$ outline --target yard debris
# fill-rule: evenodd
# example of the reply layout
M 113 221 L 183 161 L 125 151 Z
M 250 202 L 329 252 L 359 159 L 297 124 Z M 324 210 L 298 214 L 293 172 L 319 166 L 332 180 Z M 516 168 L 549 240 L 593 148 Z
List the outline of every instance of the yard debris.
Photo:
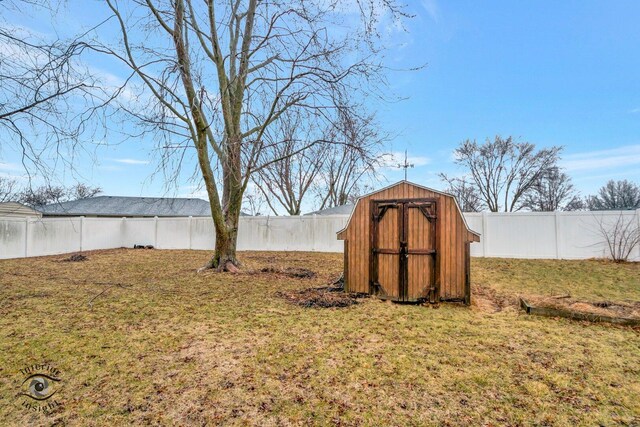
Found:
M 598 301 L 600 302 L 595 302 L 591 303 L 593 306 L 603 308 L 608 308 L 615 305 L 617 305 L 612 302 L 608 301 Z
M 61 260 L 64 262 L 80 262 L 88 260 L 88 257 L 82 254 L 77 253 Z
M 325 287 L 309 288 L 297 291 L 283 292 L 276 292 L 276 296 L 280 297 L 292 304 L 308 308 L 315 307 L 320 308 L 345 307 L 357 304 L 361 298 L 368 298 L 368 294 L 344 292 L 343 288 L 331 286 L 323 286 Z
M 330 284 L 334 286 L 336 286 L 335 287 L 343 290 L 344 288 L 345 283 L 344 276 L 344 272 L 342 272 L 338 278 Z
M 154 246 L 152 245 L 142 245 L 134 244 L 134 249 L 154 249 Z
M 293 267 L 280 268 L 268 267 L 264 267 L 259 270 L 259 272 L 264 273 L 268 273 L 281 274 L 293 278 L 312 278 L 316 277 L 316 272 L 305 268 Z
M 125 289 L 133 287 L 131 285 L 127 285 L 120 283 L 109 283 L 97 282 L 94 284 L 106 285 L 106 288 L 99 293 L 92 297 L 88 302 L 90 309 L 93 309 L 93 302 L 99 297 L 104 294 L 111 289 L 115 287 Z
M 571 298 L 571 295 L 569 294 L 565 294 L 561 295 L 555 295 L 550 297 L 550 298 L 559 299 Z

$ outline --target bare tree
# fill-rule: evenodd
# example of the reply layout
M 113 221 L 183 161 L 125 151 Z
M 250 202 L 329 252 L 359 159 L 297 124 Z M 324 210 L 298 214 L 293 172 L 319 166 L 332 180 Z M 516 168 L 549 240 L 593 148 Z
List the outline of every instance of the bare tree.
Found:
M 102 192 L 102 187 L 92 187 L 82 183 L 78 183 L 70 187 L 67 191 L 67 197 L 71 200 L 76 200 L 89 198 L 94 197 Z
M 634 249 L 640 244 L 640 227 L 635 216 L 630 216 L 626 219 L 621 212 L 613 222 L 607 222 L 604 217 L 598 219 L 599 232 L 605 243 L 611 259 L 617 262 L 626 262 Z
M 491 142 L 488 138 L 484 144 L 479 144 L 475 141 L 465 140 L 455 151 L 456 163 L 466 169 L 469 174 L 470 179 L 487 209 L 493 212 L 503 211 L 507 212 L 518 211 L 524 207 L 524 196 L 545 172 L 556 166 L 561 147 L 554 147 L 537 150 L 534 144 L 514 141 L 512 137 L 504 138 L 497 136 Z M 441 178 L 447 182 L 451 179 L 445 174 L 441 174 Z
M 262 193 L 266 202 L 273 214 L 278 215 L 282 210 L 290 215 L 300 215 L 303 202 L 310 193 L 313 185 L 325 163 L 331 137 L 325 129 L 318 129 L 318 124 L 303 110 L 291 110 L 284 113 L 269 131 L 265 132 L 265 140 L 266 144 L 260 155 L 267 166 L 258 170 L 253 179 L 256 186 Z M 269 163 L 269 159 L 283 159 L 278 161 Z M 310 143 L 314 145 L 305 149 Z
M 584 199 L 585 198 L 578 197 L 574 197 L 572 200 L 567 203 L 564 209 L 566 211 L 583 211 L 588 210 L 587 205 Z
M 305 200 L 314 195 L 325 203 L 325 207 L 333 206 L 337 203 L 343 204 L 353 199 L 366 183 L 368 176 L 375 176 L 373 167 L 379 160 L 383 141 L 373 116 L 362 116 L 361 108 L 354 106 L 348 107 L 343 104 L 337 107 L 338 115 L 333 121 L 317 123 L 312 116 L 296 111 L 283 115 L 274 127 L 275 135 L 265 134 L 268 145 L 275 147 L 273 153 L 270 148 L 264 151 L 267 158 L 282 158 L 259 171 L 254 178 L 272 212 L 276 215 L 283 210 L 290 215 L 299 215 Z M 342 170 L 333 168 L 337 164 L 346 167 Z M 311 143 L 314 144 L 305 150 L 300 148 Z
M 19 200 L 18 184 L 16 180 L 10 178 L 0 177 L 0 202 L 11 202 Z
M 542 173 L 534 183 L 524 197 L 523 206 L 534 211 L 543 211 L 576 210 L 581 206 L 581 201 L 578 193 L 573 185 L 569 176 L 557 167 L 552 167 Z
M 449 177 L 441 173 L 441 179 L 445 181 L 448 185 L 444 192 L 446 192 L 453 195 L 457 200 L 461 210 L 464 212 L 478 212 L 482 211 L 484 205 L 480 197 L 479 192 L 473 183 L 469 181 L 467 177 Z
M 627 180 L 622 180 L 618 181 L 610 180 L 599 190 L 597 194 L 587 198 L 587 203 L 589 210 L 619 210 L 636 209 L 640 208 L 640 186 Z
M 266 202 L 262 193 L 257 187 L 253 186 L 247 188 L 244 194 L 243 209 L 244 212 L 251 216 L 259 216 L 264 215 L 264 211 Z
M 358 196 L 370 189 L 370 183 L 378 179 L 378 170 L 384 163 L 384 157 L 383 148 L 388 136 L 380 132 L 379 128 L 374 115 L 363 115 L 358 113 L 359 109 L 340 109 L 338 116 L 334 125 L 335 138 L 344 142 L 340 144 L 331 144 L 325 152 L 321 170 L 314 186 L 314 191 L 319 202 L 318 209 L 324 209 L 355 202 Z
M 180 0 L 138 0 L 122 3 L 115 0 L 106 0 L 121 36 L 121 44 L 117 46 L 94 45 L 94 49 L 117 57 L 135 74 L 145 90 L 144 108 L 130 110 L 149 131 L 156 133 L 166 156 L 183 159 L 185 150 L 195 149 L 197 163 L 207 191 L 215 228 L 215 253 L 205 268 L 237 271 L 236 246 L 238 223 L 243 195 L 252 174 L 281 159 L 261 156 L 265 148 L 264 132 L 290 108 L 305 108 L 321 116 L 332 110 L 336 99 L 354 99 L 384 84 L 384 76 L 376 41 L 377 22 L 382 15 L 398 21 L 404 14 L 393 0 L 357 0 L 353 3 L 360 25 L 348 25 L 341 10 L 345 4 L 336 0 L 300 0 L 286 1 L 231 0 L 227 2 Z

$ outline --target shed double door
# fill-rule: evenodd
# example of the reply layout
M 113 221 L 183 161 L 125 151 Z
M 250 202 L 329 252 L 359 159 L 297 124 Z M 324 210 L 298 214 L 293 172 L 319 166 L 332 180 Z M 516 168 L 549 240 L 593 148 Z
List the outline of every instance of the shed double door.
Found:
M 371 200 L 371 252 L 370 275 L 370 292 L 382 298 L 397 301 L 417 301 L 428 300 L 435 303 L 438 295 L 436 279 L 437 262 L 436 241 L 436 201 L 432 199 L 404 199 L 400 200 Z

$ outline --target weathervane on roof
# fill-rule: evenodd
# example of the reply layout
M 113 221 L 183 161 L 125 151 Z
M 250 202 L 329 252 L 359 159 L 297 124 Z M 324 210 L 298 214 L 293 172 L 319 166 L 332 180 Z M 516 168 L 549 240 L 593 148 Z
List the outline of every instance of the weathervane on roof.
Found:
M 396 167 L 405 169 L 404 170 L 404 179 L 406 182 L 407 178 L 407 169 L 409 168 L 413 168 L 415 165 L 412 163 L 408 163 L 408 159 L 407 150 L 405 150 L 405 158 L 403 163 L 399 163 Z

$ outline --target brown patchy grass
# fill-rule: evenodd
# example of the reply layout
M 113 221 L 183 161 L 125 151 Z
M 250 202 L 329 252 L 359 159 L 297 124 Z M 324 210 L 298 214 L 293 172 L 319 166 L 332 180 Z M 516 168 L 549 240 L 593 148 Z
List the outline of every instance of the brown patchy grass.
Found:
M 280 253 L 241 253 L 246 270 L 304 268 L 317 272 L 316 278 L 292 278 L 278 273 L 246 274 L 194 273 L 208 258 L 207 252 L 116 250 L 87 253 L 89 260 L 76 263 L 57 262 L 64 256 L 0 261 L 0 425 L 168 425 L 566 425 L 636 425 L 640 423 L 640 334 L 633 329 L 527 316 L 505 304 L 504 310 L 493 310 L 500 299 L 508 300 L 518 293 L 548 295 L 566 292 L 587 299 L 640 300 L 638 265 L 620 265 L 589 261 L 473 260 L 473 281 L 479 297 L 471 308 L 445 303 L 437 309 L 422 306 L 391 304 L 368 298 L 350 307 L 325 309 L 296 307 L 275 294 L 325 285 L 342 271 L 340 254 Z M 28 412 L 16 405 L 21 368 L 34 363 L 49 363 L 60 369 L 64 387 L 57 398 L 64 404 L 47 415 Z
M 537 260 L 486 258 L 472 258 L 473 284 L 493 288 L 499 291 L 524 295 L 556 295 L 569 294 L 573 298 L 591 301 L 613 300 L 618 301 L 640 301 L 640 262 L 616 263 L 606 260 Z

